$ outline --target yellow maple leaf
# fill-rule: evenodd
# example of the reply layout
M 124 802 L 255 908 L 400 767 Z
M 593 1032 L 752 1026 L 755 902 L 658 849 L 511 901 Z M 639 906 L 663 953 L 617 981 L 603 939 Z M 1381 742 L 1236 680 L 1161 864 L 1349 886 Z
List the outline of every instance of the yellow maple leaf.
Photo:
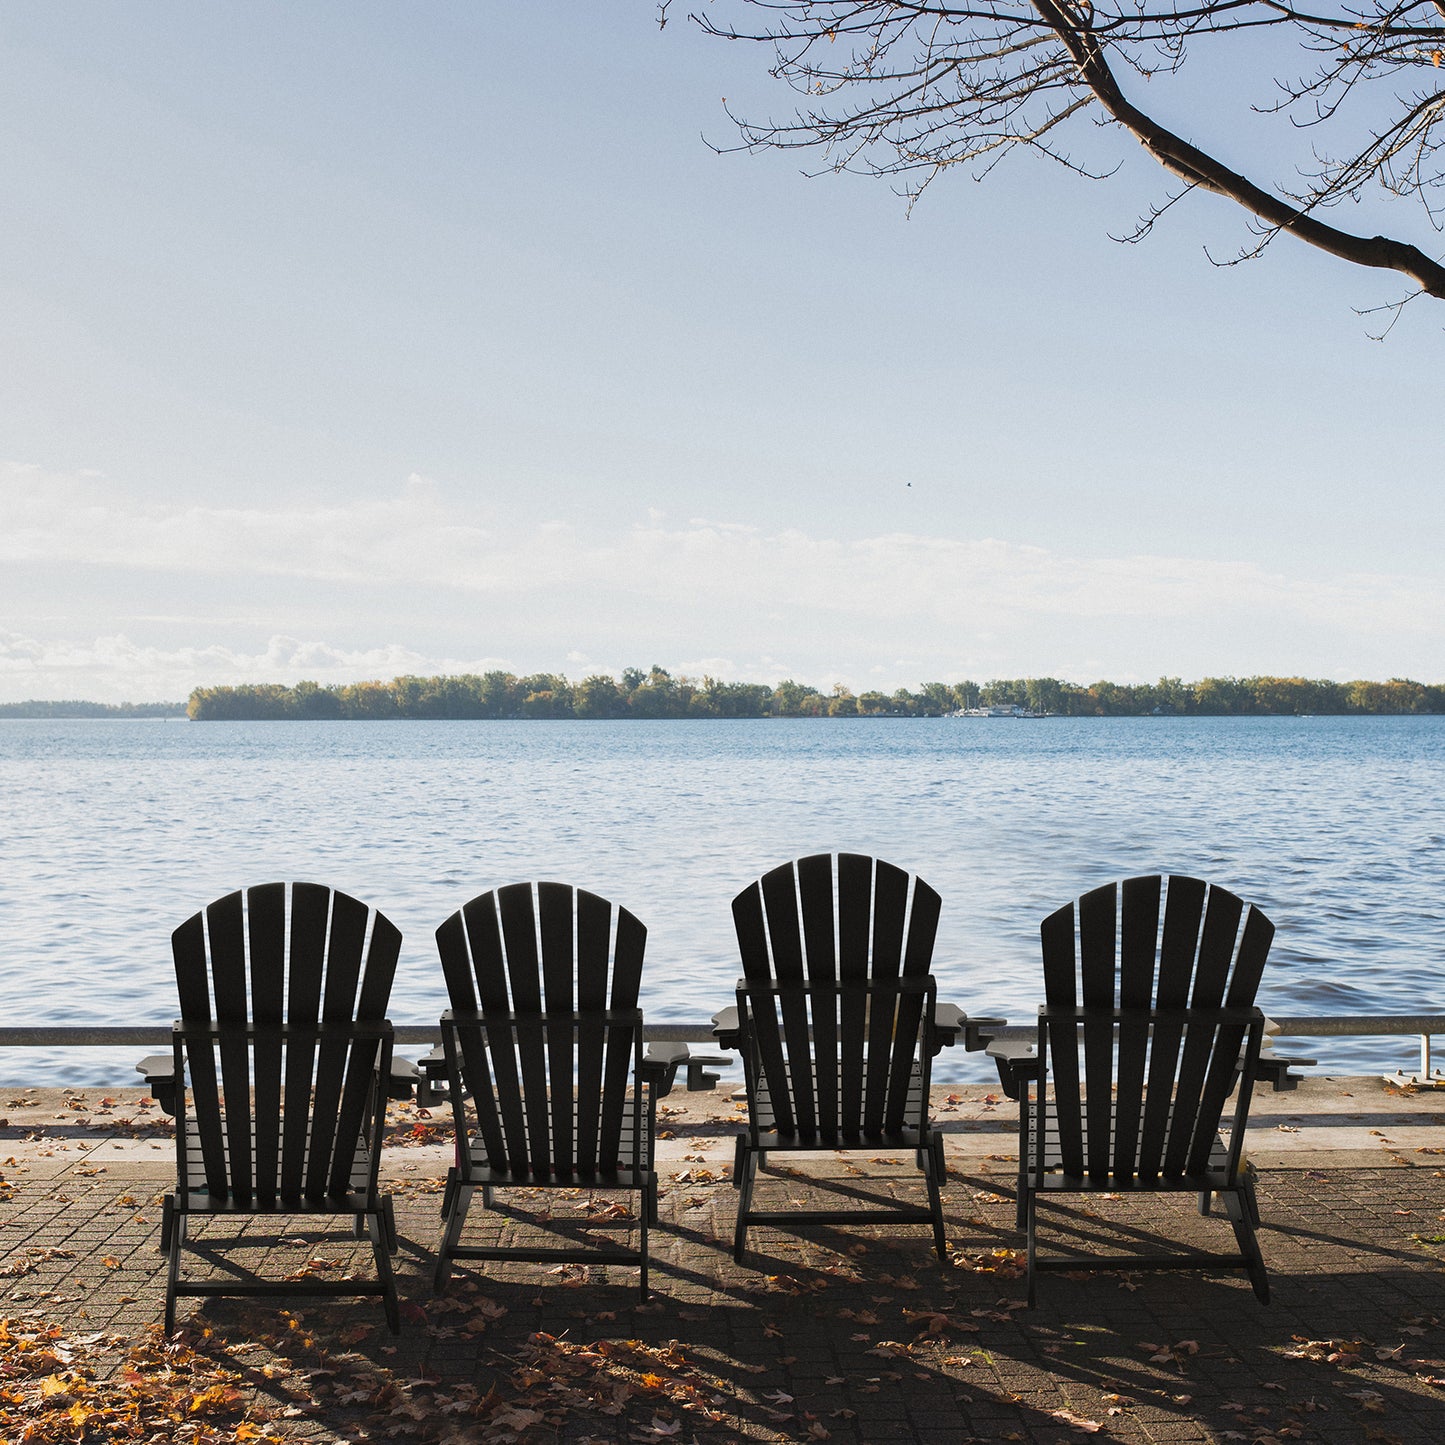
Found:
M 224 1385 L 213 1385 L 193 1396 L 189 1403 L 189 1413 L 194 1414 L 226 1411 L 233 1408 L 240 1398 L 239 1391 Z

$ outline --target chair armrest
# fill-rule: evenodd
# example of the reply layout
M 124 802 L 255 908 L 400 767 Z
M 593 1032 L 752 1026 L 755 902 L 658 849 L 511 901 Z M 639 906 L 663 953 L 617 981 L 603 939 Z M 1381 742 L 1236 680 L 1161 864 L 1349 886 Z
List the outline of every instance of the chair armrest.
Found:
M 430 1107 L 444 1102 L 449 1096 L 449 1083 L 447 1078 L 445 1048 L 438 1044 L 416 1061 L 418 1075 L 415 1086 L 417 1103 L 423 1107 Z
M 725 1008 L 714 1015 L 712 1020 L 714 1038 L 720 1047 L 734 1049 L 742 1049 L 742 1026 L 738 1007 L 733 1005 Z
M 168 1053 L 148 1056 L 136 1064 L 135 1069 L 144 1076 L 148 1090 L 166 1114 L 174 1116 L 176 1112 L 176 1095 L 174 1071 L 174 1056 Z
M 657 1098 L 662 1098 L 672 1088 L 678 1068 L 686 1067 L 686 1091 L 691 1092 L 710 1091 L 720 1080 L 720 1076 L 712 1070 L 732 1064 L 732 1058 L 725 1054 L 694 1054 L 687 1043 L 654 1043 L 649 1045 L 643 1060 L 643 1076 L 654 1083 Z
M 987 1045 L 992 1035 L 992 1031 L 1006 1026 L 1007 1019 L 990 1017 L 971 1017 L 956 1005 L 945 1002 L 935 1004 L 933 1023 L 936 1042 L 941 1046 L 951 1046 L 957 1043 L 961 1033 L 966 1051 L 978 1051 Z
M 1022 1038 L 994 1039 L 987 1044 L 986 1053 L 996 1063 L 1002 1088 L 1006 1096 L 1017 1101 L 1021 1096 L 1021 1086 L 1025 1080 L 1041 1078 L 1042 1066 L 1036 1043 Z
M 1267 1081 L 1275 1092 L 1295 1091 L 1301 1081 L 1301 1075 L 1290 1073 L 1291 1067 L 1306 1067 L 1315 1065 L 1318 1061 L 1314 1058 L 1275 1054 L 1267 1041 L 1256 1062 L 1254 1075 L 1257 1080 Z
M 386 1083 L 386 1098 L 391 1099 L 410 1099 L 421 1081 L 417 1065 L 409 1060 L 394 1055 L 391 1060 L 389 1077 Z
M 666 1097 L 673 1087 L 678 1067 L 687 1061 L 690 1052 L 687 1043 L 653 1043 L 648 1045 L 640 1066 L 641 1078 L 650 1085 L 654 1100 Z

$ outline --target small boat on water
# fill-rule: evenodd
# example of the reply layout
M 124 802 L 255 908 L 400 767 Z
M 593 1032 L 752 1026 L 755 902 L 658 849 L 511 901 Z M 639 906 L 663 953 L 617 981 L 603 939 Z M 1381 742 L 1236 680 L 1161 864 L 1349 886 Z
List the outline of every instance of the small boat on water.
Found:
M 991 705 L 957 709 L 944 715 L 951 718 L 998 718 L 1031 719 L 1049 717 L 1050 713 L 1014 705 Z

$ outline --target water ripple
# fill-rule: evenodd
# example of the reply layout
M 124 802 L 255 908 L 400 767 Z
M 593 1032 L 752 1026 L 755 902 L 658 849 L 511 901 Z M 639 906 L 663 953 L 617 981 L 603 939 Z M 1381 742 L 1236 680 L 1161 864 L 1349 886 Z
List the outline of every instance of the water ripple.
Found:
M 1038 1003 L 1037 921 L 1086 888 L 1127 873 L 1162 871 L 1205 875 L 1261 905 L 1280 928 L 1260 1003 L 1274 1013 L 1431 1011 L 1441 1007 L 1445 896 L 1445 718 L 1121 720 L 593 723 L 188 724 L 116 721 L 0 721 L 0 778 L 7 828 L 0 842 L 0 1001 L 10 1022 L 167 1022 L 175 1009 L 168 934 L 203 902 L 239 885 L 281 878 L 318 878 L 382 906 L 406 935 L 391 1012 L 398 1022 L 431 1022 L 444 1003 L 430 935 L 440 919 L 477 891 L 523 877 L 550 877 L 583 884 L 630 906 L 650 927 L 645 1005 L 653 1020 L 701 1018 L 729 1001 L 737 972 L 729 906 L 733 893 L 768 866 L 803 853 L 844 848 L 875 853 L 922 873 L 945 897 L 936 964 L 942 993 L 971 1010 L 1030 1019 Z M 128 1082 L 128 1061 L 83 1051 L 44 1057 L 0 1054 L 5 1079 Z M 1410 1063 L 1409 1040 L 1317 1040 L 1334 1071 Z M 953 1076 L 976 1074 L 978 1061 L 943 1057 Z

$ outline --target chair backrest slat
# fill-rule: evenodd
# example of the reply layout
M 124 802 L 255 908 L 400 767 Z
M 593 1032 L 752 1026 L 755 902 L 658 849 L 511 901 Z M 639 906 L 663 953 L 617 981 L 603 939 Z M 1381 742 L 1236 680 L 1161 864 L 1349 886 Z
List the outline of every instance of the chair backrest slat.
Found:
M 577 1103 L 576 1166 L 587 1173 L 598 1169 L 602 1142 L 602 1102 L 606 1067 L 607 1029 L 602 1017 L 608 1008 L 610 975 L 612 968 L 612 907 L 605 899 L 584 890 L 576 890 L 577 925 L 576 988 L 579 1017 L 576 1044 Z M 624 979 L 624 999 L 635 1005 L 638 984 Z
M 1219 1121 L 1205 1108 L 1204 1091 L 1212 1060 L 1223 1043 L 1215 1029 L 1199 1026 L 1186 1028 L 1175 1088 L 1176 1101 L 1163 1164 L 1165 1174 L 1178 1174 L 1187 1170 L 1193 1140 L 1202 1130 L 1212 1134 Z M 1190 999 L 1191 1010 L 1212 1010 L 1223 1006 L 1229 971 L 1235 955 L 1243 906 L 1241 899 L 1221 888 L 1209 889 Z
M 776 1019 L 777 997 L 771 992 L 760 993 L 754 1002 L 745 990 L 753 980 L 770 981 L 775 975 L 771 944 L 771 923 L 765 900 L 771 892 L 773 908 L 781 918 L 786 917 L 792 877 L 791 868 L 779 868 L 749 886 L 733 899 L 732 910 L 745 979 L 739 984 L 738 1005 L 741 1015 L 753 1008 L 765 1011 L 770 1019 Z M 769 1080 L 787 1080 L 789 1073 L 783 1029 L 774 1022 L 759 1035 L 760 1058 L 744 1058 L 745 1070 L 757 1069 Z M 771 1101 L 781 1129 L 792 1130 L 795 1118 L 792 1100 L 793 1086 L 789 1084 Z
M 633 1023 L 626 1023 L 620 1018 L 606 1030 L 607 1055 L 603 1090 L 600 1149 L 605 1156 L 599 1166 L 612 1168 L 618 1159 L 625 1114 L 631 1107 L 627 1098 L 627 1085 L 640 1059 L 640 1017 Z M 620 907 L 617 911 L 611 1011 L 620 1016 L 635 1011 L 646 939 L 646 928 L 627 910 Z
M 297 1028 L 315 1027 L 321 1017 L 325 956 L 329 935 L 331 904 L 330 889 L 299 883 L 292 886 L 291 899 L 287 1018 Z M 317 1049 L 315 1041 L 298 1037 L 286 1052 L 281 1193 L 284 1198 L 299 1198 L 307 1187 L 306 1163 L 313 1111 L 312 1105 Z
M 219 1048 L 223 1097 L 226 1107 L 221 1125 L 225 1134 L 229 1194 L 242 1203 L 249 1202 L 253 1192 L 250 1073 L 250 1046 L 242 1030 L 247 1020 L 247 920 L 241 893 L 233 893 L 218 901 L 208 912 L 207 927 L 211 965 L 211 977 L 216 1023 L 238 1026 L 219 1035 Z
M 1198 953 L 1208 886 L 1203 881 L 1187 877 L 1170 876 L 1161 944 L 1156 1002 L 1160 1009 L 1182 1009 L 1188 1005 L 1193 981 L 1194 963 Z
M 537 890 L 537 913 L 543 978 L 542 983 L 549 1019 L 561 1021 L 545 1029 L 545 1065 L 550 1084 L 541 1096 L 550 1110 L 545 1153 L 552 1167 L 564 1174 L 575 1167 L 573 1059 L 575 1047 L 570 1021 L 575 1011 L 577 939 L 575 934 L 576 910 L 573 889 L 554 883 L 539 883 Z M 519 1033 L 519 1048 L 525 1057 L 527 1049 Z M 529 1077 L 527 1086 L 530 1091 L 535 1085 Z M 539 1141 L 533 1140 L 534 1158 Z
M 214 1196 L 225 1197 L 229 1188 L 218 1078 L 218 1049 L 197 1042 L 182 1056 L 177 1045 L 176 1068 L 179 1081 L 189 1075 L 193 1105 L 192 1123 L 201 1144 L 208 1189 Z M 175 930 L 171 939 L 177 977 L 182 1022 L 202 1023 L 211 1017 L 206 915 L 199 912 Z M 180 1107 L 184 1109 L 184 1094 L 181 1090 Z M 184 1134 L 178 1119 L 178 1137 Z
M 1079 965 L 1080 1001 L 1085 1008 L 1112 1008 L 1116 999 L 1118 898 L 1116 886 L 1111 884 L 1091 891 L 1078 900 Z
M 1111 1166 L 1111 1091 L 1115 1072 L 1113 1054 L 1115 1039 L 1110 1014 L 1117 998 L 1118 891 L 1113 884 L 1081 896 L 1078 906 L 1081 997 L 1085 1010 L 1092 1013 L 1083 1026 L 1085 1107 L 1088 1122 L 1086 1167 L 1091 1179 L 1106 1178 Z
M 1132 1173 L 1136 1167 L 1145 1091 L 1145 1071 L 1151 1032 L 1145 1014 L 1153 1004 L 1156 959 L 1158 949 L 1162 880 L 1157 876 L 1127 879 L 1121 886 L 1120 923 L 1119 1008 L 1137 1011 L 1135 1017 L 1125 1019 L 1120 1025 L 1117 1050 L 1116 1126 L 1109 1169 L 1113 1172 Z
M 384 1119 L 385 1089 L 374 1103 L 371 1095 L 380 1071 L 389 1068 L 389 1046 L 381 1039 L 355 1039 L 352 1044 L 345 1065 L 344 1080 L 328 1187 L 331 1193 L 341 1193 L 346 1187 L 353 1163 L 344 1142 L 361 1137 L 369 1125 L 368 1112 L 376 1106 Z M 400 932 L 383 914 L 373 912 L 356 1012 L 358 1020 L 372 1022 L 384 1016 L 402 940 Z
M 901 975 L 903 946 L 909 895 L 909 876 L 895 866 L 879 861 L 875 869 L 871 979 L 876 988 L 871 996 L 868 1024 L 868 1046 L 863 1123 L 865 1134 L 875 1134 L 883 1130 L 888 1103 L 888 1086 L 893 1070 L 893 1045 L 899 1000 L 897 992 L 876 986 L 896 983 Z
M 485 1026 L 477 1037 L 484 1046 L 482 1079 L 490 1079 L 488 1107 L 492 1108 L 505 1142 L 499 1165 L 522 1172 L 532 1165 L 524 1092 L 525 1084 L 518 1059 L 515 1030 L 509 1020 L 512 1008 L 506 929 L 501 913 L 500 891 L 473 900 L 465 908 L 473 950 L 472 963 L 475 970 L 475 988 Z M 522 971 L 535 966 L 535 959 L 524 957 Z
M 911 899 L 908 904 L 907 937 L 900 976 L 910 982 L 929 978 L 942 901 L 940 895 L 921 879 L 915 879 Z M 912 1047 L 894 1047 L 887 1088 L 888 1099 L 884 1128 L 895 1132 L 904 1126 L 913 1053 Z M 931 1010 L 936 999 L 933 993 L 927 990 L 903 989 L 898 997 L 895 1037 L 900 1041 L 918 1039 L 923 1032 L 925 1010 Z
M 1239 898 L 1221 888 L 1212 887 L 1209 894 L 1195 975 L 1195 981 L 1190 1001 L 1194 1008 L 1216 1008 L 1222 1005 L 1228 984 L 1228 975 L 1236 953 L 1240 920 L 1245 906 Z
M 871 1001 L 866 993 L 852 985 L 865 983 L 869 976 L 869 950 L 871 942 L 872 886 L 872 859 L 844 853 L 838 856 L 836 865 L 839 1007 L 841 1042 L 838 1070 L 838 1085 L 840 1130 L 856 1130 L 863 1117 L 867 1032 Z
M 317 1052 L 312 1098 L 313 1117 L 305 1187 L 308 1195 L 324 1194 L 329 1187 L 335 1141 L 342 1136 L 340 1114 L 343 1086 L 350 1050 L 349 1039 L 328 1034 L 322 1037 Z M 369 910 L 356 900 L 339 893 L 333 897 L 323 990 L 322 1021 L 327 1024 L 347 1023 L 354 1017 Z
M 1083 1140 L 1078 1043 L 1073 1025 L 1040 1026 L 1039 1056 L 1046 1061 L 1054 1086 L 1059 1144 L 1064 1169 L 1071 1175 L 1083 1174 Z M 1078 1006 L 1077 978 L 1078 962 L 1075 904 L 1071 903 L 1049 915 L 1040 926 L 1046 1003 L 1051 1008 L 1071 1010 Z M 1040 1171 L 1044 1166 L 1044 1153 L 1040 1149 L 1037 1162 Z
M 820 988 L 807 996 L 812 1029 L 816 1084 L 814 1091 L 816 1127 L 828 1137 L 835 1137 L 839 1122 L 840 1083 L 839 1002 L 835 987 L 839 976 L 837 922 L 832 861 L 828 854 L 804 857 L 795 864 L 806 960 L 804 975 Z
M 286 885 L 279 883 L 252 887 L 247 894 L 252 1013 L 256 1026 L 276 1029 L 272 1035 L 259 1034 L 254 1045 L 255 1066 L 254 1070 L 256 1186 L 257 1196 L 262 1202 L 274 1201 L 279 1184 L 280 1136 L 283 1101 L 282 1087 L 283 1051 L 279 1030 L 284 1020 L 286 949 Z
M 818 1087 L 813 1078 L 813 1050 L 810 1034 L 810 1000 L 804 986 L 807 980 L 801 915 L 795 871 L 791 866 L 771 870 L 761 881 L 771 956 L 771 973 L 780 987 L 776 994 L 759 994 L 754 1006 L 771 1011 L 776 1008 L 782 1027 L 770 1019 L 767 1069 L 770 1078 L 787 1078 L 792 1084 L 774 1104 L 783 1106 L 780 1118 L 806 1138 L 815 1138 L 818 1124 L 816 1102 Z M 780 1039 L 782 1059 L 777 1058 Z
M 518 883 L 496 890 L 513 1011 L 517 1016 L 516 1059 L 521 1078 L 521 1093 L 526 1119 L 527 1151 L 533 1171 L 545 1176 L 552 1162 L 551 1109 L 548 1093 L 547 1054 L 541 1023 L 543 997 L 536 910 L 532 885 Z M 565 1012 L 571 1010 L 572 992 L 570 983 L 560 1004 Z
M 1233 971 L 1225 1001 L 1226 1005 L 1233 1008 L 1248 1007 L 1255 998 L 1275 932 L 1275 925 L 1256 908 L 1251 907 L 1248 911 L 1240 938 Z

